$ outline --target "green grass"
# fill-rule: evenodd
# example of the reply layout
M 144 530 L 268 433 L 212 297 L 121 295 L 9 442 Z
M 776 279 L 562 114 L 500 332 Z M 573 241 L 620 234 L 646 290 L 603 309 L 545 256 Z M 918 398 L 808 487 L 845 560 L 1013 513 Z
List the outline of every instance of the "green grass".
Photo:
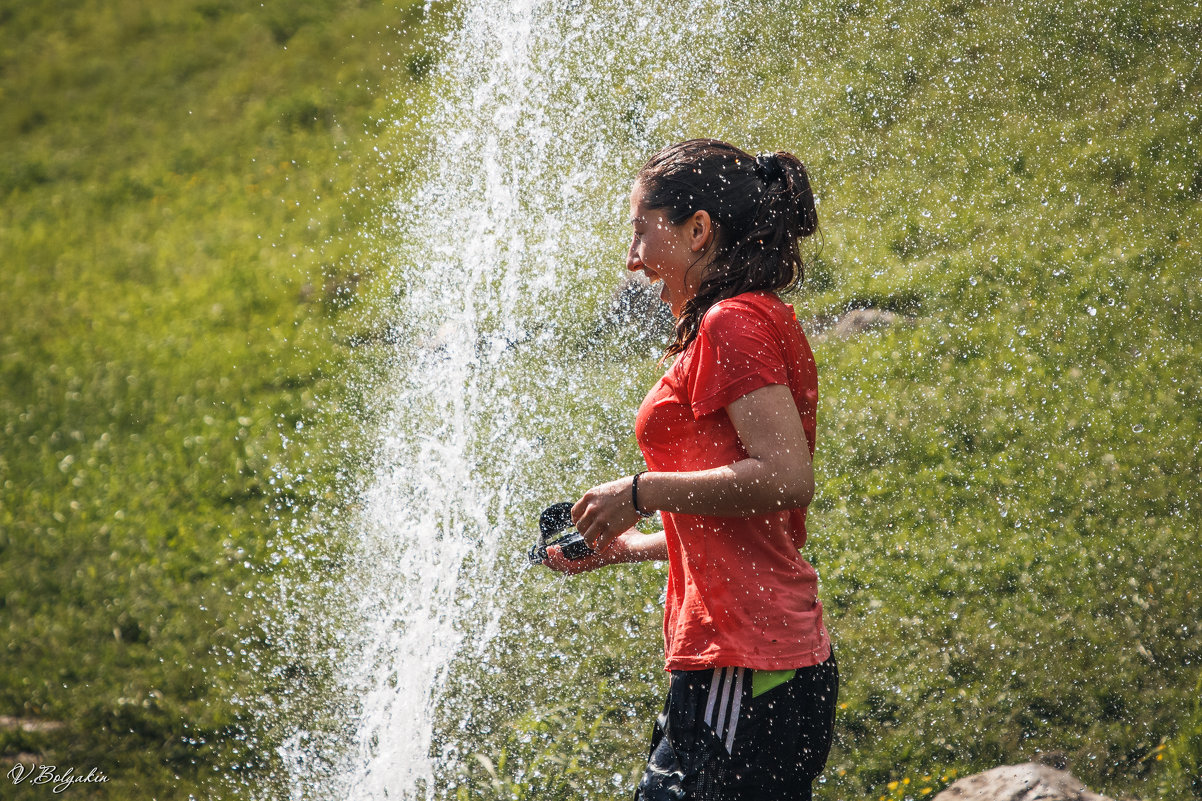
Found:
M 824 240 L 809 289 L 795 299 L 804 320 L 869 305 L 899 311 L 904 322 L 850 340 L 820 340 L 819 488 L 806 552 L 818 568 L 844 681 L 836 744 L 820 794 L 830 798 L 922 798 L 969 772 L 1056 752 L 1093 788 L 1113 796 L 1181 798 L 1196 792 L 1196 714 L 1202 643 L 1196 611 L 1202 588 L 1197 572 L 1202 383 L 1195 368 L 1202 307 L 1197 272 L 1202 246 L 1202 129 L 1196 107 L 1202 87 L 1197 58 L 1202 19 L 1187 7 L 949 3 L 930 8 L 862 2 L 806 5 L 803 26 L 773 24 L 797 9 L 767 6 L 733 22 L 730 36 L 767 55 L 749 77 L 733 69 L 730 106 L 714 101 L 684 133 L 728 136 L 755 148 L 788 147 L 808 161 L 820 198 Z M 606 797 L 635 780 L 662 689 L 656 604 L 664 575 L 652 568 L 628 568 L 569 582 L 526 575 L 484 674 L 467 665 L 446 701 L 443 742 L 481 753 L 445 767 L 443 779 L 462 798 Z M 632 355 L 617 345 L 580 354 L 599 377 L 580 380 L 584 396 L 621 395 L 626 386 L 609 379 Z M 629 440 L 597 461 L 619 471 L 637 463 Z M 655 366 L 638 364 L 649 387 Z M 582 400 L 580 416 L 603 414 Z M 549 688 L 528 677 L 555 676 Z
M 1202 187 L 1198 10 L 1188 6 L 955 2 L 927 8 L 868 2 L 764 4 L 733 19 L 732 38 L 764 47 L 754 70 L 728 70 L 730 88 L 688 131 L 798 151 L 810 166 L 822 203 L 823 247 L 797 304 L 803 320 L 871 304 L 905 313 L 906 322 L 850 340 L 816 340 L 821 387 L 817 498 L 807 553 L 817 567 L 844 680 L 837 739 L 820 797 L 918 799 L 965 773 L 1058 750 L 1091 787 L 1117 797 L 1199 798 L 1199 516 L 1202 388 L 1198 372 Z M 417 164 L 415 113 L 399 113 L 397 97 L 423 108 L 445 11 L 334 1 L 256 5 L 63 2 L 54 6 L 0 3 L 0 255 L 0 632 L 0 714 L 65 724 L 47 731 L 0 730 L 0 759 L 32 753 L 61 766 L 100 767 L 113 781 L 70 790 L 78 798 L 220 797 L 228 775 L 270 776 L 283 721 L 256 713 L 303 687 L 293 715 L 312 713 L 329 684 L 328 665 L 277 640 L 263 621 L 276 577 L 338 570 L 344 544 L 310 542 L 288 522 L 335 512 L 355 485 L 364 378 L 377 367 L 371 348 L 350 349 L 378 326 L 361 299 L 380 295 L 385 255 L 370 235 L 374 213 Z M 662 689 L 658 568 L 642 565 L 568 583 L 524 572 L 489 658 L 456 666 L 437 735 L 464 755 L 441 766 L 439 798 L 556 798 L 622 795 L 637 773 Z M 616 401 L 632 384 L 629 350 L 595 339 L 588 320 L 563 338 L 594 375 L 582 376 L 576 415 L 595 431 L 622 432 L 629 419 Z M 638 463 L 631 438 L 616 432 L 583 459 L 597 471 Z M 649 387 L 657 368 L 641 357 L 631 369 Z M 41 798 L 46 789 L 20 786 L 16 798 Z
M 424 16 L 421 3 L 290 2 L 251 6 L 208 0 L 186 4 L 65 2 L 49 7 L 6 1 L 0 9 L 0 137 L 5 156 L 0 167 L 0 417 L 6 443 L 0 456 L 0 714 L 65 724 L 45 731 L 0 730 L 4 768 L 23 754 L 81 772 L 98 766 L 111 782 L 71 789 L 76 797 L 133 798 L 211 796 L 232 765 L 251 768 L 272 757 L 255 746 L 249 680 L 257 663 L 273 658 L 259 626 L 271 575 L 290 566 L 278 520 L 337 495 L 344 466 L 319 459 L 326 443 L 354 428 L 353 398 L 339 414 L 325 414 L 314 399 L 353 370 L 345 345 L 330 337 L 356 283 L 374 269 L 371 254 L 355 241 L 376 201 L 362 187 L 396 184 L 405 162 L 384 165 L 371 155 L 368 130 L 388 106 L 382 86 L 396 83 L 390 71 L 427 61 L 441 15 Z M 400 76 L 420 101 L 424 68 Z M 47 789 L 16 786 L 17 797 L 41 798 Z

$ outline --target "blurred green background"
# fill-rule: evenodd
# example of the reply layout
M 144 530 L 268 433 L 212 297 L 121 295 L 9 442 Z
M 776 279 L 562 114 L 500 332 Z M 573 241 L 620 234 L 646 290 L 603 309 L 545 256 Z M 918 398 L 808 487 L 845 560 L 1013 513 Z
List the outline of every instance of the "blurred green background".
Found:
M 351 375 L 348 338 L 334 331 L 375 256 L 360 244 L 380 201 L 367 187 L 399 184 L 404 163 L 384 163 L 370 150 L 398 92 L 419 101 L 445 14 L 422 3 L 319 2 L 8 2 L 0 4 L 0 419 L 4 434 L 0 463 L 0 737 L 4 773 L 17 760 L 104 771 L 108 784 L 71 787 L 65 797 L 158 798 L 215 797 L 230 766 L 251 771 L 266 757 L 246 745 L 249 683 L 258 653 L 271 651 L 260 626 L 273 574 L 290 566 L 277 535 L 283 524 L 324 498 L 337 498 L 344 467 L 309 455 L 356 430 L 352 404 L 319 406 L 314 399 Z M 45 798 L 50 790 L 2 780 L 0 797 Z
M 804 25 L 782 25 L 772 53 L 740 83 L 751 109 L 798 97 L 794 115 L 764 118 L 754 129 L 763 144 L 802 151 L 820 190 L 824 240 L 796 306 L 815 334 L 823 402 L 810 544 L 845 680 L 836 743 L 820 797 L 921 799 L 968 772 L 1056 751 L 1092 788 L 1116 797 L 1202 799 L 1202 573 L 1197 531 L 1202 461 L 1199 258 L 1202 253 L 1202 12 L 1190 4 L 943 2 L 927 6 L 866 2 L 804 4 Z M 417 128 L 454 8 L 406 2 L 2 2 L 0 9 L 0 412 L 5 437 L 0 456 L 0 767 L 37 762 L 104 771 L 111 782 L 70 788 L 73 798 L 220 798 L 275 774 L 281 722 L 255 713 L 281 689 L 262 676 L 291 657 L 265 626 L 278 578 L 337 567 L 340 543 L 307 543 L 291 522 L 336 512 L 354 486 L 370 420 L 354 379 L 379 367 L 369 342 L 388 260 L 377 218 L 423 156 Z M 440 740 L 469 749 L 441 769 L 440 795 L 474 798 L 569 798 L 627 794 L 659 699 L 658 570 L 646 565 L 573 586 L 577 598 L 599 611 L 585 649 L 554 602 L 564 585 L 525 575 L 519 603 L 549 612 L 548 633 L 506 629 L 483 664 L 462 665 Z M 826 326 L 851 309 L 890 312 L 892 324 L 845 338 Z M 48 789 L 0 780 L 3 798 L 44 798 Z M 454 732 L 473 707 L 490 710 L 488 724 Z M 291 675 L 320 699 L 325 674 Z M 553 686 L 531 686 L 530 675 L 567 677 Z M 761 13 L 787 17 L 792 5 L 776 3 Z

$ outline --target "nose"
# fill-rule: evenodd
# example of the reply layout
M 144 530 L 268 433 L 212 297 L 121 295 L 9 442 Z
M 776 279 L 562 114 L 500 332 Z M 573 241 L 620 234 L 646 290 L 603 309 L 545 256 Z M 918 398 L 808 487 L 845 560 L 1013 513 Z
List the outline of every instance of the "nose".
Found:
M 636 242 L 633 238 L 629 247 L 626 262 L 627 269 L 630 271 L 636 271 L 643 266 L 642 260 L 638 257 Z

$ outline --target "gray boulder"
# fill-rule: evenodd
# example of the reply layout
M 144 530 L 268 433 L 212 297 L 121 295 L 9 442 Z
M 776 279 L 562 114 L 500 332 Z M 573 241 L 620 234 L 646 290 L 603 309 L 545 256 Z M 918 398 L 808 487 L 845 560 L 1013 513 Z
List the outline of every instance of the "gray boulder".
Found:
M 1034 762 L 1017 765 L 999 767 L 961 779 L 935 796 L 934 801 L 1113 801 L 1108 798 L 1091 791 L 1067 771 Z

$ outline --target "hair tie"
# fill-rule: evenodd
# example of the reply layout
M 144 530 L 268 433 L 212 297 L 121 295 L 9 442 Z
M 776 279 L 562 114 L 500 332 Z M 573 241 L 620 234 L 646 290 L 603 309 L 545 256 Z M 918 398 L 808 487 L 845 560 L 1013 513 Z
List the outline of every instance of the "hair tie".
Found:
M 785 170 L 776 153 L 764 153 L 756 156 L 755 171 L 758 177 L 768 183 L 785 177 Z

